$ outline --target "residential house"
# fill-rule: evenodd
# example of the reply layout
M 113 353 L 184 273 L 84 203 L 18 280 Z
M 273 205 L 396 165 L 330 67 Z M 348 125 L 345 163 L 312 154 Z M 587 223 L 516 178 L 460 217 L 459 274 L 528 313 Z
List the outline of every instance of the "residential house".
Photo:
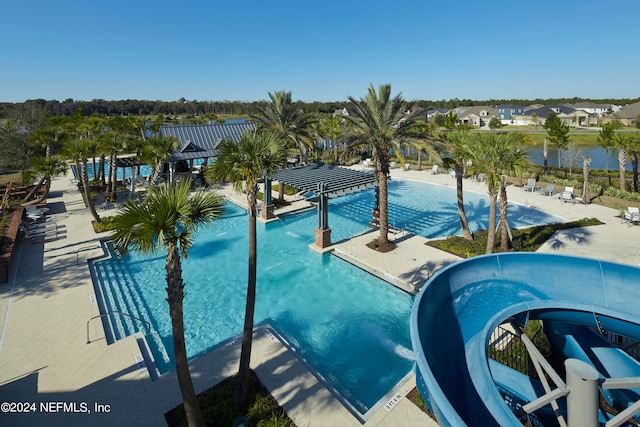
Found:
M 525 110 L 522 114 L 514 115 L 511 123 L 522 126 L 533 125 L 543 125 L 551 111 L 568 126 L 576 127 L 592 125 L 597 123 L 598 116 L 587 112 L 583 110 L 579 110 L 565 105 L 558 105 L 554 106 L 544 106 Z
M 503 124 L 510 124 L 513 114 L 522 114 L 526 108 L 524 106 L 515 104 L 500 104 L 495 106 L 498 110 L 498 116 Z
M 612 110 L 613 106 L 610 104 L 599 104 L 591 102 L 578 102 L 580 103 L 568 104 L 564 104 L 567 106 L 576 109 L 586 111 L 587 113 L 601 117 L 607 114 Z
M 640 114 L 640 101 L 632 104 L 627 105 L 621 108 L 617 111 L 603 118 L 602 122 L 605 123 L 610 122 L 617 119 L 624 125 L 629 126 L 637 126 L 637 121 Z
M 458 107 L 451 110 L 451 111 L 458 116 L 457 124 L 467 124 L 479 128 L 488 127 L 491 118 L 498 117 L 498 109 L 490 106 L 473 106 L 469 107 Z

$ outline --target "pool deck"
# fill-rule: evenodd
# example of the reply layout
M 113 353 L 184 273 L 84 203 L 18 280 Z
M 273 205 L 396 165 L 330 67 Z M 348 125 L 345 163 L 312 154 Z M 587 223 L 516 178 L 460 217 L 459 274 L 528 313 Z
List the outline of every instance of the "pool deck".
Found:
M 57 238 L 35 241 L 23 238 L 16 255 L 10 282 L 0 286 L 0 402 L 15 402 L 13 409 L 24 409 L 17 404 L 35 403 L 32 413 L 13 414 L 0 411 L 0 425 L 114 425 L 165 425 L 163 414 L 181 402 L 175 374 L 169 373 L 153 381 L 140 358 L 142 352 L 134 335 L 107 346 L 99 319 L 89 322 L 89 344 L 87 344 L 87 321 L 99 313 L 86 260 L 102 255 L 100 242 L 107 234 L 96 235 L 91 228 L 91 216 L 68 178 L 54 180 L 48 202 L 50 220 L 57 221 L 59 233 Z M 364 424 L 350 413 L 282 342 L 258 328 L 254 342 L 251 365 L 298 426 L 358 426 Z M 634 265 L 640 265 L 640 228 L 621 224 L 618 211 L 596 205 L 563 204 L 560 200 L 526 192 L 515 186 L 509 186 L 509 199 L 571 220 L 586 217 L 598 217 L 605 225 L 559 232 L 541 248 L 542 252 L 571 254 L 599 258 Z M 426 239 L 398 233 L 391 236 L 399 246 L 389 254 L 379 254 L 364 245 L 372 236 L 364 235 L 337 245 L 338 250 L 391 282 L 415 283 L 421 275 L 429 274 L 457 258 L 424 245 Z M 364 426 L 437 425 L 403 396 L 415 384 L 415 378 L 411 375 L 372 411 Z M 196 392 L 203 391 L 236 372 L 240 347 L 228 343 L 192 360 L 190 364 Z M 425 181 L 455 187 L 455 180 L 446 174 L 430 175 L 429 171 L 406 171 L 394 169 L 391 177 Z M 486 186 L 465 179 L 465 189 L 485 193 Z

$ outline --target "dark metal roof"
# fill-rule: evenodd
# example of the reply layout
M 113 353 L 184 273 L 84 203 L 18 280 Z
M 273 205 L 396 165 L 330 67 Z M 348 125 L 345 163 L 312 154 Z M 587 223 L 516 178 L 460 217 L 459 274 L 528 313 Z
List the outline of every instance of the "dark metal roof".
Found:
M 376 178 L 373 172 L 358 171 L 333 165 L 309 165 L 299 167 L 280 170 L 273 175 L 271 179 L 276 180 L 308 192 L 320 193 L 318 187 L 318 183 L 326 183 L 326 188 L 325 193 L 331 197 L 364 190 L 375 186 Z
M 187 160 L 201 158 L 215 157 L 218 153 L 217 147 L 222 140 L 232 140 L 237 142 L 243 135 L 246 131 L 255 131 L 256 127 L 255 123 L 241 123 L 192 125 L 161 126 L 160 131 L 163 136 L 173 136 L 177 138 L 179 142 L 179 147 L 167 161 Z
M 134 167 L 140 165 L 144 165 L 145 163 L 140 161 L 136 156 L 124 156 L 116 158 L 116 167 L 120 168 L 127 167 Z

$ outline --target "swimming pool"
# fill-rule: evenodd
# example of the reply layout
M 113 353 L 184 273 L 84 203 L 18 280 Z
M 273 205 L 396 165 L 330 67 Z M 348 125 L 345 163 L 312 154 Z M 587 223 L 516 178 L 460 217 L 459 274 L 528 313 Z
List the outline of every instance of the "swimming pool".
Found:
M 297 351 L 318 372 L 361 413 L 365 413 L 413 368 L 413 356 L 410 350 L 409 321 L 413 297 L 329 254 L 319 255 L 307 247 L 315 240 L 314 229 L 317 223 L 315 210 L 288 216 L 270 224 L 258 226 L 258 268 L 256 324 L 267 320 Z M 198 235 L 183 265 L 186 295 L 184 304 L 185 332 L 189 357 L 196 357 L 242 332 L 247 276 L 247 215 L 242 209 L 229 204 L 225 216 Z M 160 371 L 173 368 L 171 326 L 165 299 L 164 254 L 148 257 L 133 253 L 125 259 L 112 258 L 94 263 L 94 270 L 109 309 L 123 311 L 151 322 L 153 332 L 147 337 Z M 459 232 L 454 189 L 396 179 L 389 185 L 390 222 L 429 237 Z M 373 190 L 330 200 L 329 220 L 333 242 L 366 230 L 374 198 Z M 467 193 L 469 219 L 474 227 L 480 228 L 488 219 L 488 204 L 483 196 Z M 554 222 L 559 219 L 531 209 L 515 205 L 511 210 L 515 217 L 509 221 L 514 226 L 525 220 L 537 223 Z M 144 326 L 121 317 L 112 319 L 117 338 L 142 330 Z

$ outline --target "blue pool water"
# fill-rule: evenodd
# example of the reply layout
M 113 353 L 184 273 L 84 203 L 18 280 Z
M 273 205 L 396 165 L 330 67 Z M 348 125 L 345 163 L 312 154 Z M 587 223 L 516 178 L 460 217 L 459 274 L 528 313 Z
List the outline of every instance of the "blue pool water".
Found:
M 409 332 L 409 321 L 413 297 L 329 254 L 321 255 L 309 250 L 308 245 L 314 241 L 314 227 L 318 224 L 315 210 L 285 217 L 267 225 L 258 224 L 258 269 L 256 323 L 268 321 L 297 351 L 316 370 L 356 408 L 364 413 L 410 371 L 413 365 Z M 228 204 L 225 216 L 199 234 L 183 265 L 186 294 L 184 306 L 186 340 L 189 356 L 194 357 L 241 333 L 244 313 L 247 275 L 247 215 L 242 209 Z M 112 258 L 94 263 L 95 271 L 109 310 L 120 310 L 150 321 L 153 330 L 148 339 L 161 372 L 173 367 L 171 327 L 166 303 L 164 253 L 149 257 L 133 253 L 125 259 Z M 459 233 L 454 189 L 408 181 L 393 181 L 389 187 L 390 222 L 427 237 Z M 333 242 L 366 230 L 371 217 L 374 196 L 371 190 L 331 200 L 329 218 Z M 475 229 L 487 227 L 488 209 L 486 197 L 471 193 L 466 193 L 469 220 Z M 510 222 L 513 226 L 554 222 L 560 220 L 530 208 L 512 205 Z M 125 318 L 113 318 L 115 334 L 121 337 L 145 328 Z

